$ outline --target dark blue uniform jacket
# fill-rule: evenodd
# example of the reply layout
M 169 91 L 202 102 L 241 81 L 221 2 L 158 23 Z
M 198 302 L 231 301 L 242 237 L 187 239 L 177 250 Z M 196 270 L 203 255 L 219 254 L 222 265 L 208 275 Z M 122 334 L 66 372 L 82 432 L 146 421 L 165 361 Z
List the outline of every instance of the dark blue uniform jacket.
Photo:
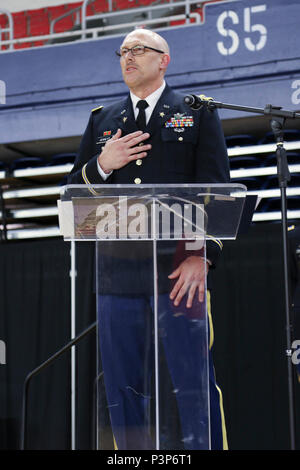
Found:
M 120 127 L 123 136 L 138 130 L 135 122 L 130 95 L 125 100 L 106 107 L 100 107 L 92 112 L 80 145 L 79 152 L 73 168 L 68 179 L 68 184 L 133 184 L 137 183 L 148 184 L 215 183 L 228 183 L 230 179 L 229 174 L 229 166 L 226 145 L 220 121 L 217 112 L 208 110 L 204 107 L 198 111 L 191 110 L 184 102 L 184 95 L 173 90 L 167 84 L 151 116 L 146 129 L 151 136 L 146 142 L 151 143 L 152 147 L 147 156 L 139 162 L 133 161 L 122 168 L 113 172 L 105 182 L 97 170 L 97 159 L 106 141 L 114 135 Z M 210 242 L 207 249 L 207 257 L 215 264 L 220 251 L 221 243 Z M 173 128 L 170 124 L 172 118 L 182 122 L 186 119 L 191 124 Z

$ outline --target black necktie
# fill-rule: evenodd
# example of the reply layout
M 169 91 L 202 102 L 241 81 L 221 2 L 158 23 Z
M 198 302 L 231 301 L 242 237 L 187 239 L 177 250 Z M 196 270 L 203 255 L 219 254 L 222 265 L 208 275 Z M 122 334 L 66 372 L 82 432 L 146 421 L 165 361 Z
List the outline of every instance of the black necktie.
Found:
M 146 127 L 146 122 L 145 109 L 149 106 L 146 100 L 140 100 L 137 104 L 136 106 L 139 108 L 139 112 L 138 116 L 136 120 L 137 125 L 139 130 L 143 130 L 144 131 Z

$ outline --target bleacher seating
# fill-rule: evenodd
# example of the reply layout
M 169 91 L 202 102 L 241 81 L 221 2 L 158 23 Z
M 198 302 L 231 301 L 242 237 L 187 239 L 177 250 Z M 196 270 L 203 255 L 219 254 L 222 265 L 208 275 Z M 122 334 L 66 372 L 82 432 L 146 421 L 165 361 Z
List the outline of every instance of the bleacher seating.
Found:
M 67 31 L 72 29 L 75 25 L 75 21 L 76 19 L 75 14 L 64 16 L 67 13 L 73 10 L 81 4 L 79 3 L 76 3 L 68 5 L 63 5 L 55 7 L 49 8 L 49 25 L 50 21 L 62 17 L 61 19 L 56 22 L 54 29 L 54 33 L 59 33 Z
M 271 153 L 273 154 L 266 155 L 260 158 L 261 162 L 261 166 L 267 167 L 272 166 L 276 166 L 277 164 L 277 157 L 275 153 Z M 287 161 L 289 165 L 296 164 L 300 164 L 300 152 L 290 152 L 286 152 Z
M 51 2 L 49 2 L 49 7 L 35 10 L 30 10 L 13 13 L 14 31 L 14 39 L 31 38 L 28 42 L 14 44 L 14 49 L 22 49 L 30 47 L 41 46 L 47 43 L 47 40 L 42 40 L 33 41 L 34 36 L 42 36 L 50 34 L 50 25 L 52 21 L 61 17 L 55 24 L 54 33 L 61 33 L 73 30 L 77 23 L 78 15 L 81 22 L 81 14 L 80 7 L 82 6 L 83 0 L 69 4 L 64 4 L 56 6 L 51 6 Z M 113 0 L 112 5 L 112 10 L 117 11 L 134 8 L 140 6 L 144 7 L 153 4 L 157 4 L 156 0 Z M 88 18 L 96 14 L 108 12 L 108 8 L 109 4 L 107 0 L 93 0 L 87 6 L 86 11 Z M 7 25 L 7 15 L 0 15 L 0 39 L 8 39 L 7 33 L 1 33 L 1 29 Z M 204 1 L 191 7 L 191 11 L 196 12 L 203 18 L 203 10 L 204 6 L 207 2 Z M 185 20 L 169 22 L 172 27 L 180 24 L 184 24 Z M 2 45 L 0 49 L 6 49 L 9 47 Z M 192 24 L 195 20 L 192 18 L 190 20 Z M 70 11 L 70 15 L 64 15 Z M 169 0 L 165 1 L 169 4 Z
M 6 40 L 7 38 L 7 34 L 1 30 L 5 28 L 6 28 L 8 24 L 8 20 L 6 16 L 4 15 L 0 15 L 0 43 L 1 41 L 2 40 Z M 7 46 L 1 45 L 1 46 L 0 50 L 4 50 L 7 49 Z
M 289 165 L 296 164 L 300 164 L 300 152 L 288 152 L 286 153 L 288 162 Z
M 29 157 L 22 157 L 14 161 L 11 166 L 10 169 L 12 171 L 19 169 L 30 168 L 41 167 L 45 165 L 45 161 L 42 158 L 38 157 L 31 157 L 27 156 Z
M 300 187 L 300 172 L 294 172 L 291 176 L 290 182 L 289 183 L 289 187 Z M 299 200 L 300 198 L 298 198 L 298 209 L 300 209 L 300 205 Z
M 48 164 L 49 166 L 60 165 L 70 163 L 74 163 L 76 157 L 76 153 L 64 153 L 60 154 L 52 155 L 51 160 Z
M 73 10 L 81 5 L 83 1 L 70 4 L 33 10 L 29 10 L 12 13 L 14 28 L 14 39 L 29 38 L 36 36 L 42 36 L 50 34 L 50 24 L 52 20 L 61 16 L 68 12 Z M 56 23 L 55 33 L 64 32 L 70 30 L 74 27 L 75 21 L 75 15 L 69 15 Z M 46 43 L 48 41 L 31 41 L 19 43 L 14 45 L 14 49 L 21 49 L 36 46 L 40 46 Z M 7 26 L 8 17 L 4 14 L 0 15 L 0 40 L 1 38 L 1 29 Z M 2 40 L 7 39 L 7 34 L 2 33 Z M 103 4 L 104 0 L 97 1 L 97 4 Z M 7 49 L 7 46 L 2 45 L 0 49 Z
M 257 143 L 257 139 L 253 136 L 249 134 L 239 134 L 235 135 L 232 135 L 225 138 L 227 146 L 228 147 L 236 147 L 247 146 L 256 145 Z
M 288 142 L 289 141 L 300 141 L 300 131 L 296 129 L 284 129 L 283 131 L 283 135 L 284 141 Z M 265 135 L 258 143 L 261 145 L 265 144 L 274 143 L 275 141 L 275 137 L 273 132 L 269 130 Z
M 8 164 L 4 162 L 0 161 L 0 171 L 7 171 L 9 168 L 9 164 Z
M 113 3 L 113 11 L 122 10 L 133 8 L 137 6 L 135 2 L 131 0 L 114 0 Z
M 29 35 L 36 36 L 49 34 L 49 14 L 47 10 L 48 9 L 39 9 L 41 10 L 37 10 L 29 11 L 27 12 L 30 19 L 29 26 Z
M 261 157 L 249 155 L 242 155 L 238 156 L 234 156 L 230 158 L 230 167 L 233 171 L 233 169 L 248 168 L 252 168 L 259 167 L 261 164 Z
M 44 205 L 53 209 L 51 215 L 47 215 L 47 211 L 40 213 L 39 217 L 35 219 L 37 227 L 43 226 L 44 221 L 50 222 L 53 226 L 57 225 L 57 215 L 54 209 L 61 187 L 67 183 L 67 175 L 71 169 L 76 156 L 74 152 L 53 154 L 51 158 L 34 157 L 29 155 L 15 160 L 9 167 L 3 162 L 0 166 L 2 180 L 11 192 L 5 200 L 5 208 L 8 215 L 13 210 L 21 210 L 29 205 L 33 210 Z M 268 220 L 268 216 L 271 216 L 269 223 L 278 223 L 280 219 L 281 204 L 277 174 L 267 175 L 255 176 L 251 173 L 251 169 L 255 170 L 265 167 L 276 166 L 276 156 L 272 153 L 250 156 L 242 155 L 244 146 L 240 146 L 241 154 L 231 159 L 231 171 L 246 169 L 245 175 L 240 177 L 240 170 L 230 182 L 244 184 L 250 193 L 258 194 L 261 190 L 269 194 L 264 194 L 256 212 L 259 220 Z M 299 208 L 299 196 L 288 195 L 287 200 L 288 210 L 296 212 Z M 294 170 L 291 174 L 291 180 L 288 185 L 289 189 L 300 188 L 300 172 Z M 294 151 L 291 156 L 296 164 L 300 154 Z M 24 222 L 24 229 L 26 232 L 26 223 L 30 221 L 29 215 Z M 35 191 L 31 194 L 27 193 L 31 188 Z M 275 198 L 273 190 L 277 190 L 278 194 Z M 233 142 L 229 135 L 227 141 Z M 13 224 L 15 220 L 10 220 L 9 224 Z M 8 232 L 12 226 L 8 225 Z
M 27 13 L 22 11 L 23 12 L 17 12 L 13 15 L 14 21 L 14 35 L 15 39 L 23 38 L 29 35 L 29 20 L 28 22 L 29 17 L 28 17 Z M 22 43 L 20 44 L 15 44 L 14 48 L 16 49 L 20 49 L 30 47 L 30 43 Z
M 88 16 L 91 16 L 95 14 L 103 12 L 108 11 L 108 2 L 105 0 L 94 0 L 94 1 L 87 5 L 87 9 L 86 11 Z
M 238 184 L 242 184 L 246 186 L 248 191 L 255 191 L 261 189 L 260 187 L 261 185 L 259 178 L 250 176 L 248 177 L 235 178 L 233 182 Z

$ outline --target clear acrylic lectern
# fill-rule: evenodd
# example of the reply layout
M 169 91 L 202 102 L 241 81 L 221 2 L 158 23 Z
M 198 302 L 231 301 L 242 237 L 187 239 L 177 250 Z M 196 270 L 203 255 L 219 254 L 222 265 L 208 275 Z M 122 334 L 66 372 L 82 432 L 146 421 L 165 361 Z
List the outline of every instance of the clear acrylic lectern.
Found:
M 104 185 L 70 185 L 62 188 L 59 208 L 61 233 L 67 241 L 96 241 L 96 253 L 95 286 L 97 298 L 98 367 L 97 376 L 97 449 L 133 449 L 210 449 L 209 364 L 209 323 L 207 308 L 206 287 L 202 296 L 197 284 L 206 285 L 206 253 L 211 245 L 220 244 L 220 240 L 236 238 L 247 189 L 242 185 L 202 185 L 194 184 L 172 185 Z M 192 303 L 187 307 L 189 297 Z

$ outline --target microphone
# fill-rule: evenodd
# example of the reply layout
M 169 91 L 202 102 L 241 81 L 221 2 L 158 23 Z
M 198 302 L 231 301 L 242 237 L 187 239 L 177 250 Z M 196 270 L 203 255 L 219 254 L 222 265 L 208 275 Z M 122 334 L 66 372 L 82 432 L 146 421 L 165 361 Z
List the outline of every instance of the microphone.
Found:
M 207 97 L 204 95 L 196 95 L 192 94 L 190 95 L 186 95 L 184 99 L 184 102 L 194 110 L 198 110 L 202 108 L 205 104 L 208 108 L 212 105 L 213 98 L 209 97 Z

